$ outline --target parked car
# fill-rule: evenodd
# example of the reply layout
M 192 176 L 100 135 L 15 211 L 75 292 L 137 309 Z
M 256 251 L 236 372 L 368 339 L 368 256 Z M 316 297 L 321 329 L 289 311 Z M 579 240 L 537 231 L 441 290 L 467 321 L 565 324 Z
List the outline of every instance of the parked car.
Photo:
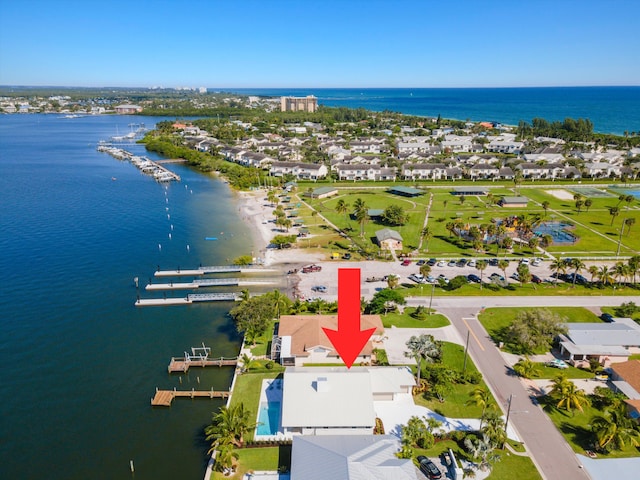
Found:
M 426 475 L 430 479 L 442 479 L 442 474 L 436 465 L 430 460 L 424 456 L 418 456 L 417 459 L 421 472 Z
M 469 281 L 476 283 L 480 283 L 481 281 L 480 277 L 474 274 L 469 274 L 467 277 Z
M 448 284 L 449 283 L 449 279 L 443 274 L 441 274 L 437 277 L 437 281 L 439 282 L 443 282 Z
M 419 260 L 416 263 L 417 266 L 421 266 L 425 264 L 427 262 L 423 259 Z
M 455 259 L 451 259 L 448 263 L 447 265 L 448 267 L 452 267 L 456 266 L 456 261 Z
M 413 281 L 420 284 L 426 283 L 426 280 L 424 276 L 420 274 L 413 274 L 408 276 L 408 278 Z
M 542 279 L 538 276 L 536 275 L 532 275 L 531 277 L 531 281 L 534 283 L 538 284 L 542 283 Z
M 520 263 L 524 265 L 528 265 L 530 264 L 530 260 L 528 258 L 524 258 L 520 260 Z
M 506 279 L 501 275 L 497 273 L 492 273 L 489 278 L 492 280 L 497 281 L 495 280 L 503 281 Z
M 310 265 L 302 268 L 302 273 L 307 273 L 318 272 L 322 270 L 322 267 L 318 265 Z
M 441 260 L 437 262 L 436 266 L 439 267 L 444 267 L 446 266 L 446 262 L 443 260 Z
M 547 363 L 547 366 L 560 369 L 566 369 L 569 367 L 565 361 L 559 359 L 555 359 Z
M 474 259 L 472 259 L 468 261 L 467 266 L 468 267 L 476 268 L 476 260 Z
M 463 258 L 464 259 L 460 259 L 456 264 L 457 267 L 465 267 L 467 263 L 467 260 Z
M 349 260 L 351 259 L 351 255 L 350 253 L 346 253 L 341 257 L 345 260 Z
M 406 259 L 401 262 L 402 267 L 403 266 L 407 266 L 411 264 L 411 260 L 407 259 Z
M 542 263 L 542 259 L 540 258 L 536 258 L 532 261 L 531 265 L 535 267 L 539 266 Z
M 614 318 L 611 314 L 607 313 L 603 313 L 600 318 L 605 322 L 609 323 L 613 322 L 613 318 Z
M 515 272 L 509 277 L 517 281 L 519 281 L 520 280 L 519 275 L 517 272 Z
M 498 264 L 498 259 L 494 258 L 491 258 L 489 261 L 489 265 L 492 266 L 497 266 Z
M 435 283 L 436 281 L 436 277 L 432 276 L 433 275 L 428 275 L 426 278 L 426 282 L 429 283 Z
M 434 258 L 432 258 L 428 260 L 427 263 L 430 266 L 435 266 L 437 262 L 438 261 Z
M 327 287 L 322 285 L 315 285 L 317 286 L 313 286 L 311 290 L 314 291 L 322 293 L 326 293 L 327 291 Z

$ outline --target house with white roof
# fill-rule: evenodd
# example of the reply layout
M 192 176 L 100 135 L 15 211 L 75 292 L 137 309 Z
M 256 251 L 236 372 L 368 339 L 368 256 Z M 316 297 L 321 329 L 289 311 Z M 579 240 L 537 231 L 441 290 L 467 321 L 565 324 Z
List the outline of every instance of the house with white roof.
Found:
M 607 163 L 596 162 L 594 163 L 585 163 L 584 167 L 585 175 L 592 177 L 606 177 L 619 176 L 622 170 L 622 166 L 614 165 Z
M 436 164 L 422 163 L 407 163 L 402 166 L 402 175 L 404 179 L 416 180 L 437 179 L 439 180 L 445 177 L 446 173 L 446 169 L 445 165 L 440 163 Z
M 442 148 L 449 151 L 454 152 L 471 152 L 476 150 L 472 141 L 472 137 L 468 136 L 446 135 L 444 140 L 441 143 Z M 482 152 L 482 149 L 478 150 Z
M 389 479 L 400 480 L 416 480 L 424 478 L 414 465 L 412 459 L 399 459 L 395 454 L 400 450 L 401 446 L 398 438 L 391 435 L 353 435 L 343 436 L 329 435 L 327 436 L 296 436 L 293 440 L 291 462 L 291 480 L 323 480 L 330 479 L 353 480 L 385 480 Z
M 354 367 L 350 369 L 343 367 L 288 367 L 284 372 L 281 423 L 284 435 L 373 435 L 376 415 L 373 401 L 393 401 L 397 396 L 409 393 L 415 384 L 415 379 L 407 367 Z
M 277 177 L 281 177 L 285 175 L 292 175 L 299 179 L 317 180 L 326 177 L 328 170 L 326 166 L 322 164 L 317 164 L 293 162 L 283 162 L 275 161 L 272 162 L 269 171 L 269 175 Z

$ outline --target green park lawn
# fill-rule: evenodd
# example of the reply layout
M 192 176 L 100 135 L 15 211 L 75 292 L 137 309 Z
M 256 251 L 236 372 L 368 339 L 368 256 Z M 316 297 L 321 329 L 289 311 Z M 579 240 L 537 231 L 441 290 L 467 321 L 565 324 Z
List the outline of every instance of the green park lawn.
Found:
M 433 238 L 422 246 L 421 254 L 442 257 L 476 256 L 476 252 L 447 231 L 446 224 L 459 218 L 466 224 L 479 224 L 513 215 L 540 214 L 545 220 L 562 221 L 573 225 L 572 232 L 579 238 L 574 244 L 550 246 L 549 251 L 559 256 L 614 256 L 621 239 L 621 255 L 630 255 L 640 251 L 640 237 L 626 231 L 620 238 L 620 227 L 625 218 L 636 218 L 636 230 L 640 221 L 640 212 L 637 208 L 637 201 L 628 208 L 626 203 L 619 204 L 620 214 L 614 218 L 609 213 L 608 207 L 618 206 L 618 197 L 591 199 L 593 204 L 588 211 L 583 207 L 581 212 L 577 211 L 574 200 L 561 200 L 546 192 L 550 187 L 523 185 L 519 193 L 531 200 L 526 208 L 507 209 L 490 203 L 485 196 L 467 196 L 463 201 L 450 193 L 453 187 L 463 183 L 433 186 L 427 182 L 422 185 L 427 188 L 425 195 L 409 198 L 388 193 L 380 184 L 364 186 L 360 190 L 349 185 L 349 190 L 339 188 L 338 195 L 325 199 L 303 199 L 335 225 L 348 232 L 353 242 L 376 251 L 372 241 L 375 231 L 386 227 L 372 219 L 364 223 L 364 238 L 360 238 L 360 225 L 347 214 L 340 214 L 335 211 L 336 203 L 342 198 L 351 208 L 357 198 L 362 199 L 368 208 L 383 209 L 392 204 L 402 206 L 409 215 L 408 223 L 396 228 L 404 239 L 405 251 L 414 251 L 420 243 L 419 235 L 423 225 L 429 200 L 433 194 L 428 224 L 433 233 Z M 496 182 L 487 187 L 493 196 L 514 195 L 513 184 L 506 183 L 501 185 Z M 512 255 L 534 255 L 527 247 L 516 248 Z M 308 211 L 309 217 L 303 217 L 306 225 L 318 224 L 321 220 L 312 216 Z M 485 254 L 496 255 L 496 246 L 489 245 Z M 546 213 L 542 207 L 544 201 L 550 202 Z M 314 238 L 309 243 L 322 244 Z M 342 240 L 348 247 L 350 240 Z M 554 188 L 563 188 L 559 184 Z

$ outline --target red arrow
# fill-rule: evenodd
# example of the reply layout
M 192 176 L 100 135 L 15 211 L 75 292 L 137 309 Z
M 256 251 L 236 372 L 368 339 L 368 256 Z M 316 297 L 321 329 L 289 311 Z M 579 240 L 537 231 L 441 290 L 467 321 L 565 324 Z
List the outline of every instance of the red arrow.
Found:
M 360 269 L 338 269 L 338 330 L 322 328 L 348 369 L 352 366 L 355 360 L 360 354 L 376 328 L 360 331 Z

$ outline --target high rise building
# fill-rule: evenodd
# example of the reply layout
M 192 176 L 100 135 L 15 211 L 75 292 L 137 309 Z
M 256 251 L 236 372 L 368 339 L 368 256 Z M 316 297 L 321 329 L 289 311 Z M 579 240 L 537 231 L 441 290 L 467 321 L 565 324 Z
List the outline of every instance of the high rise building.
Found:
M 312 113 L 317 111 L 317 97 L 310 95 L 306 97 L 281 97 L 281 111 L 301 111 L 312 112 Z

